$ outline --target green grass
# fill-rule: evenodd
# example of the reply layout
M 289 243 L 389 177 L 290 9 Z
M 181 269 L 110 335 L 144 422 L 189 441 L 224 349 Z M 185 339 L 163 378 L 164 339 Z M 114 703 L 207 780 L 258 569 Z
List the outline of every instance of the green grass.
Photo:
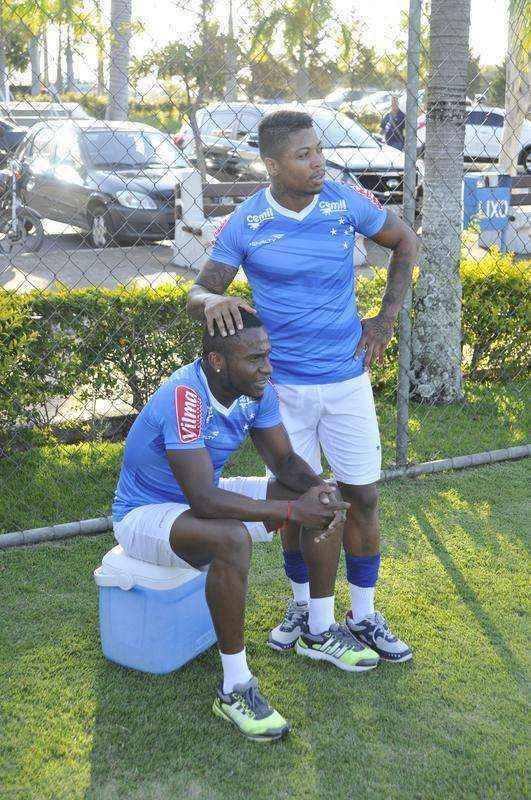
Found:
M 263 646 L 269 627 L 282 615 L 286 594 L 278 541 L 254 548 L 246 626 L 249 661 L 269 698 L 292 721 L 293 733 L 285 743 L 265 746 L 246 742 L 209 712 L 220 670 L 215 648 L 171 676 L 155 677 L 129 671 L 105 661 L 99 648 L 97 596 L 90 573 L 113 543 L 110 535 L 0 552 L 0 703 L 3 733 L 0 743 L 0 783 L 5 800 L 284 800 L 288 798 L 324 800 L 504 798 L 526 798 L 526 547 L 528 462 L 520 462 L 387 484 L 382 487 L 383 562 L 378 604 L 416 653 L 412 664 L 383 666 L 368 674 L 351 675 L 289 655 L 281 656 Z M 42 460 L 32 453 L 39 504 L 68 502 L 72 518 L 80 515 L 91 494 L 93 515 L 106 510 L 108 482 L 119 454 L 118 445 L 98 449 L 98 472 L 93 468 L 94 453 L 76 447 L 76 459 L 64 459 L 62 467 L 79 492 L 47 494 L 53 484 Z M 342 571 L 336 601 L 338 619 L 347 607 L 347 589 Z M 252 452 L 241 454 L 238 467 L 256 469 Z M 83 469 L 91 470 L 93 481 L 83 494 Z
M 0 461 L 0 493 L 4 502 L 0 503 L 0 532 L 23 529 L 109 514 L 124 445 L 93 442 L 72 446 L 48 445 L 23 453 L 14 453 Z M 443 407 L 431 407 L 412 404 L 410 411 L 410 461 L 420 461 L 454 456 L 525 443 L 530 426 L 526 387 L 523 383 L 486 385 L 472 384 L 468 389 L 468 403 Z M 395 458 L 396 408 L 394 401 L 377 396 L 377 409 L 379 414 L 384 464 L 389 465 Z M 233 474 L 263 474 L 263 466 L 257 462 L 251 443 L 247 443 L 232 462 Z

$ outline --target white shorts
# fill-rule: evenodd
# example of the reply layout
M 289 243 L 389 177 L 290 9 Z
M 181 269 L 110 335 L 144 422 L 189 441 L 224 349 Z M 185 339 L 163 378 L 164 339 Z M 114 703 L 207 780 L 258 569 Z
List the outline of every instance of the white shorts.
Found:
M 315 385 L 296 385 L 274 384 L 279 396 L 281 416 L 294 449 L 319 475 L 322 471 L 322 451 L 326 457 L 336 480 L 351 485 L 367 485 L 379 480 L 381 469 L 381 444 L 372 389 L 369 375 L 366 371 L 361 375 L 343 382 Z
M 175 554 L 171 548 L 169 541 L 171 528 L 174 521 L 191 507 L 186 504 L 168 502 L 150 504 L 138 507 L 129 512 L 122 520 L 113 524 L 115 538 L 128 556 L 161 566 L 178 566 L 182 568 L 192 568 L 189 564 Z M 241 494 L 256 500 L 265 500 L 267 495 L 268 477 L 234 477 L 220 479 L 219 488 Z M 262 522 L 244 522 L 253 541 L 270 541 L 273 537 L 273 532 L 268 532 Z

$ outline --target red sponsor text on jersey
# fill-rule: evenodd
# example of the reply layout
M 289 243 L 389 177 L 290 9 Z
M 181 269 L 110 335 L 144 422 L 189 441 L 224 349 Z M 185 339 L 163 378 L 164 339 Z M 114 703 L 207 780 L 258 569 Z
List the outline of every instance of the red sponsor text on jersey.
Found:
M 221 232 L 228 223 L 231 216 L 230 214 L 224 217 L 223 217 L 219 224 L 214 231 L 213 236 L 215 240 Z
M 361 194 L 365 196 L 370 200 L 381 210 L 383 209 L 383 206 L 371 191 L 366 189 L 363 187 L 355 187 L 356 191 Z
M 198 440 L 201 433 L 201 420 L 202 402 L 198 393 L 193 389 L 187 386 L 176 386 L 174 397 L 178 431 L 180 439 L 183 444 L 188 444 Z

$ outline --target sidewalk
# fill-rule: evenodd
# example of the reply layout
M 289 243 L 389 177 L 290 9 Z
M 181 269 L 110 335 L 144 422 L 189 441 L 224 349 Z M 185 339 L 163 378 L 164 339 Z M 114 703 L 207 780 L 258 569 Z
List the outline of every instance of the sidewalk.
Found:
M 9 259 L 0 256 L 0 288 L 25 293 L 35 290 L 57 290 L 61 284 L 73 289 L 88 287 L 112 288 L 118 285 L 157 286 L 164 283 L 194 279 L 197 273 L 171 264 L 172 250 L 169 245 L 148 245 L 99 249 L 82 248 L 71 251 L 56 250 L 34 255 L 24 255 Z M 368 261 L 371 265 L 386 266 L 389 252 L 367 241 Z M 369 267 L 360 267 L 359 274 L 372 274 Z M 241 271 L 237 279 L 246 279 Z

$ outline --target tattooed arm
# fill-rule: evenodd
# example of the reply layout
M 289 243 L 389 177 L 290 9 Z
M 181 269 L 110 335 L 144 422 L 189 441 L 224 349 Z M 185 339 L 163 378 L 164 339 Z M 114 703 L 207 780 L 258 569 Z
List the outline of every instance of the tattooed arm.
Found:
M 391 212 L 387 212 L 387 219 L 379 233 L 371 237 L 374 242 L 393 251 L 388 270 L 387 284 L 380 310 L 377 316 L 362 320 L 363 331 L 356 352 L 356 356 L 360 355 L 364 348 L 366 350 L 365 365 L 369 366 L 374 356 L 381 363 L 384 351 L 392 336 L 394 323 L 401 308 L 407 288 L 410 282 L 412 269 L 417 253 L 417 236 L 404 222 Z
M 239 309 L 243 308 L 248 311 L 256 313 L 247 300 L 236 296 L 227 297 L 224 293 L 236 275 L 237 270 L 231 266 L 212 260 L 208 260 L 191 289 L 188 296 L 187 307 L 188 314 L 193 318 L 206 322 L 207 328 L 210 334 L 214 336 L 214 325 L 217 325 L 222 336 L 234 334 L 235 330 L 243 327 Z

